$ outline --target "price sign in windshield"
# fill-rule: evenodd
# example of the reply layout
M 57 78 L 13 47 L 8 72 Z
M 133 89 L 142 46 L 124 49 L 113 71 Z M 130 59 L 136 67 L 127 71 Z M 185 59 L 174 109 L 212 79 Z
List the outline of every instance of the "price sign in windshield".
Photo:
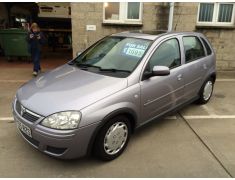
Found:
M 123 52 L 125 55 L 135 56 L 136 57 L 140 57 L 138 58 L 142 57 L 147 48 L 147 46 L 139 44 L 131 43 L 127 43 L 124 47 Z

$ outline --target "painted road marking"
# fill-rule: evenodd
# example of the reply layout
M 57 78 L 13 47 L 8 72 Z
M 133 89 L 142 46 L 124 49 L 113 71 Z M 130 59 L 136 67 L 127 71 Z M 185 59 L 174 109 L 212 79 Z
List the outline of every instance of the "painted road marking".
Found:
M 0 121 L 11 121 L 15 119 L 12 117 L 0 117 Z
M 182 116 L 186 119 L 235 119 L 235 115 L 185 115 L 187 116 Z M 0 121 L 11 121 L 15 119 L 12 117 L 0 117 Z M 177 118 L 177 116 L 168 116 L 164 118 L 167 119 L 171 119 L 176 120 Z
M 186 118 L 184 119 L 235 119 L 235 115 L 187 115 L 182 117 Z
M 0 117 L 0 121 L 11 121 L 15 119 L 12 117 Z M 177 119 L 177 117 L 175 116 L 167 116 L 169 117 L 165 117 L 165 119 Z
M 217 81 L 222 82 L 235 82 L 235 79 L 216 79 L 216 83 Z
M 22 83 L 29 81 L 30 80 L 0 80 L 0 83 L 19 83 L 17 82 Z

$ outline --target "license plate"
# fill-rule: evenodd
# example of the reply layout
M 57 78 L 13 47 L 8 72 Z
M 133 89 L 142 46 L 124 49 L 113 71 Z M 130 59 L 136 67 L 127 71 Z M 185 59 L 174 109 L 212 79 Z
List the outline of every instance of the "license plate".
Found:
M 31 130 L 30 128 L 19 121 L 16 121 L 17 127 L 19 130 L 30 137 L 32 137 Z

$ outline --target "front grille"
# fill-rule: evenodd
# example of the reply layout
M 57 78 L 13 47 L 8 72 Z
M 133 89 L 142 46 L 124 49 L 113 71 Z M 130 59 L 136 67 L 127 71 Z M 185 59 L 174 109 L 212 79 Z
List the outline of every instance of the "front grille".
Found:
M 35 116 L 28 112 L 24 112 L 26 113 L 23 113 L 22 117 L 31 122 L 34 122 L 38 120 L 40 118 L 36 116 Z
M 40 115 L 38 115 L 35 113 L 29 110 L 22 106 L 18 100 L 16 100 L 16 102 L 15 106 L 16 110 L 20 116 L 27 120 L 31 122 L 33 122 L 37 121 L 40 117 Z

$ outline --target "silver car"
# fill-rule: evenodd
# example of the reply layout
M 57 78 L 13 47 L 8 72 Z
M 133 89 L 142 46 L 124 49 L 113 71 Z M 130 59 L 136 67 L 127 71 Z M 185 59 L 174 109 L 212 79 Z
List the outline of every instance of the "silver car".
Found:
M 119 33 L 103 38 L 81 53 L 74 59 L 66 64 L 39 76 L 20 87 L 13 102 L 13 114 L 20 133 L 27 142 L 42 152 L 55 157 L 66 159 L 77 158 L 91 153 L 103 160 L 112 160 L 121 155 L 128 143 L 130 136 L 136 129 L 150 121 L 157 119 L 195 101 L 203 104 L 208 102 L 211 98 L 216 77 L 215 54 L 210 44 L 203 34 L 192 32 L 166 32 L 135 31 Z

